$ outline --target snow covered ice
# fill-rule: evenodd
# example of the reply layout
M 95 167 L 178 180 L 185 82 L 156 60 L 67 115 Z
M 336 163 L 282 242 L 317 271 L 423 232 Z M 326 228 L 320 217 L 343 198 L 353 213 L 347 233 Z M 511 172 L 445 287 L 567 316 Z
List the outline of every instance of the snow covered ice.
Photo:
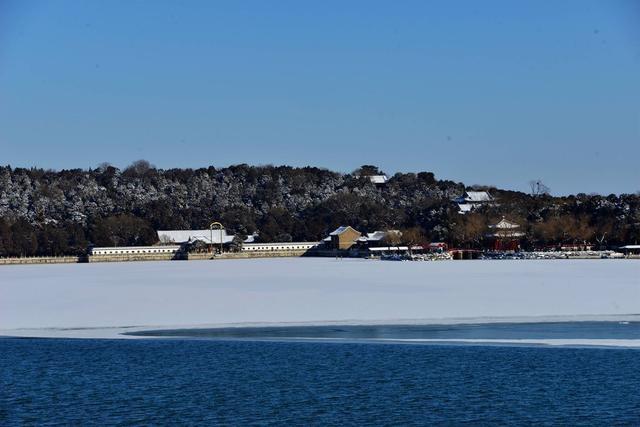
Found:
M 525 318 L 529 317 L 626 315 L 640 313 L 640 262 L 629 260 L 456 261 L 444 262 L 384 262 L 365 260 L 338 260 L 331 258 L 282 258 L 178 262 L 148 262 L 7 266 L 0 268 L 0 335 L 63 336 L 109 336 L 109 328 L 182 325 L 218 325 L 234 323 L 293 322 L 393 322 L 424 319 L 487 318 Z M 107 328 L 70 331 L 63 328 Z M 22 328 L 38 328 L 26 332 Z

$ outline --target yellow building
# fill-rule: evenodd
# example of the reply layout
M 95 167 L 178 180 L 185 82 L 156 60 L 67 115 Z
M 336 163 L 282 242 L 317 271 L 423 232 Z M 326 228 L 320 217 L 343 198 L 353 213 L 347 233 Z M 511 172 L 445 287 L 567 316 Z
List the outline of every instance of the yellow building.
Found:
M 354 246 L 362 234 L 350 226 L 341 226 L 329 234 L 329 238 L 325 239 L 325 243 L 329 246 L 334 249 L 347 250 Z

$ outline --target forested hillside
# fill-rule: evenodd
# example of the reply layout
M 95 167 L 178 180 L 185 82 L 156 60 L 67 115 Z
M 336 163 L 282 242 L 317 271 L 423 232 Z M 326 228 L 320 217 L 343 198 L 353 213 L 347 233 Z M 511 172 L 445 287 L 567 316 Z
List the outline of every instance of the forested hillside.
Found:
M 81 253 L 90 244 L 103 246 L 154 244 L 157 240 L 155 229 L 206 228 L 211 221 L 219 220 L 232 232 L 244 235 L 258 231 L 260 241 L 298 241 L 319 240 L 338 225 L 348 224 L 364 232 L 390 228 L 419 230 L 426 241 L 446 241 L 453 245 L 473 247 L 479 245 L 490 223 L 504 216 L 522 225 L 527 234 L 525 245 L 536 246 L 586 240 L 604 245 L 634 243 L 640 240 L 640 195 L 581 195 L 562 197 L 488 189 L 499 203 L 465 215 L 458 214 L 457 205 L 450 200 L 467 189 L 462 183 L 437 180 L 431 172 L 394 174 L 384 186 L 373 185 L 366 175 L 378 173 L 377 168 L 368 165 L 351 174 L 342 174 L 312 167 L 304 168 L 238 165 L 225 168 L 180 169 L 158 170 L 146 161 L 138 161 L 123 170 L 107 165 L 91 170 L 78 169 L 57 171 L 0 167 L 0 256 L 59 255 Z

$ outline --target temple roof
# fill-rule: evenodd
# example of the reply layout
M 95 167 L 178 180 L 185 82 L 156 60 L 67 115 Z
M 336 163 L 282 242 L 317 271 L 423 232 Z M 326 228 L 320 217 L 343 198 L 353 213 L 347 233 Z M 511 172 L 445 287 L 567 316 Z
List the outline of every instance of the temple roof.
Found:
M 512 238 L 521 237 L 526 234 L 517 230 L 521 225 L 515 223 L 508 220 L 503 217 L 498 223 L 493 225 L 489 225 L 489 228 L 496 230 L 494 233 L 490 233 L 489 236 L 497 237 L 502 238 Z
M 513 222 L 509 221 L 504 218 L 501 218 L 503 219 L 496 224 L 488 226 L 490 227 L 488 228 L 501 229 L 513 229 L 518 228 L 521 226 L 520 225 Z
M 223 228 L 222 232 L 218 229 L 211 230 L 207 229 L 205 230 L 157 230 L 158 237 L 161 242 L 166 242 L 183 243 L 192 242 L 198 240 L 208 244 L 220 244 L 222 239 L 222 243 L 229 243 L 234 240 L 234 235 L 228 235 L 226 231 Z
M 387 233 L 386 231 L 376 231 L 372 233 L 368 233 L 366 237 L 368 241 L 378 241 L 382 240 L 386 237 Z M 397 230 L 392 230 L 389 232 L 394 232 Z
M 467 191 L 464 195 L 465 200 L 469 202 L 485 202 L 492 201 L 493 199 L 489 193 L 485 191 Z
M 345 232 L 350 229 L 360 234 L 357 230 L 354 229 L 350 226 L 341 226 L 329 234 L 330 236 L 339 235 Z
M 388 181 L 388 177 L 385 175 L 372 175 L 368 177 L 370 181 L 374 184 L 384 184 Z
M 465 191 L 462 195 L 457 197 L 452 200 L 459 204 L 471 204 L 493 202 L 494 198 L 486 191 Z

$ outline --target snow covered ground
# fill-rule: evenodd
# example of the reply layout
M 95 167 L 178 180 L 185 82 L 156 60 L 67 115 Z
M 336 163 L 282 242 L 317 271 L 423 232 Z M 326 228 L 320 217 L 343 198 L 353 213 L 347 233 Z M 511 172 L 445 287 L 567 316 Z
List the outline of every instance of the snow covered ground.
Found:
M 180 262 L 149 262 L 8 266 L 0 267 L 0 335 L 102 337 L 113 336 L 124 330 L 138 330 L 150 327 L 276 322 L 306 322 L 325 323 L 331 321 L 354 323 L 420 321 L 437 319 L 528 318 L 543 319 L 552 316 L 583 316 L 640 314 L 640 261 L 626 260 L 456 261 L 434 262 L 391 262 L 310 258 L 282 258 Z

